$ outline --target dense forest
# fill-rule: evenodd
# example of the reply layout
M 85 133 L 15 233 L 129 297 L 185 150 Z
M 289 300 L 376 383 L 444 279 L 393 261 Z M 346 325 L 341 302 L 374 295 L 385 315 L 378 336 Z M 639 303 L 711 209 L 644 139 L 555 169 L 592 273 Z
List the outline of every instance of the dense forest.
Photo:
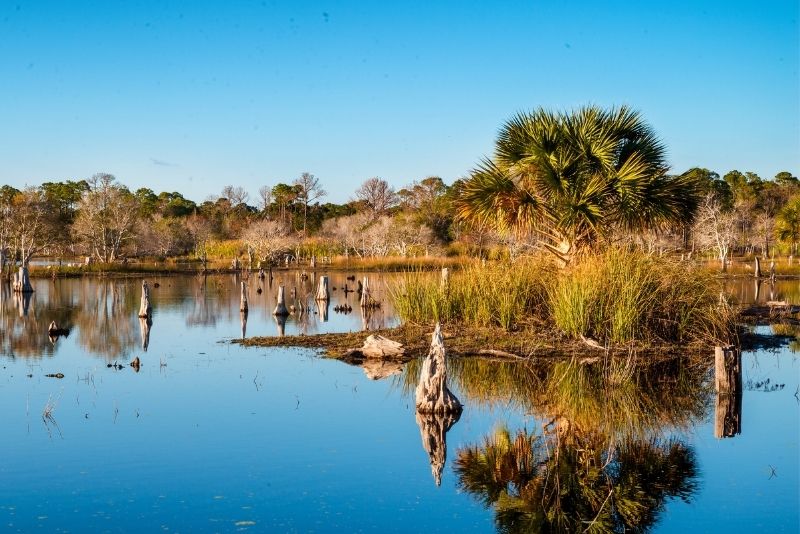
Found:
M 196 203 L 179 192 L 156 192 L 145 187 L 132 191 L 109 174 L 99 173 L 86 179 L 49 182 L 20 190 L 8 185 L 0 186 L 0 250 L 3 262 L 27 263 L 34 257 L 91 257 L 94 261 L 108 263 L 131 257 L 153 256 L 232 257 L 240 255 L 273 262 L 300 249 L 326 255 L 351 255 L 355 257 L 417 256 L 422 255 L 516 256 L 534 251 L 543 245 L 540 235 L 504 232 L 478 218 L 457 218 L 457 202 L 465 196 L 466 178 L 449 185 L 434 175 L 396 190 L 379 177 L 367 179 L 353 192 L 351 201 L 341 204 L 325 202 L 324 182 L 307 172 L 291 182 L 261 187 L 253 197 L 243 187 L 226 185 L 218 196 Z M 765 179 L 752 172 L 730 171 L 723 175 L 707 169 L 693 168 L 680 175 L 702 191 L 691 221 L 656 229 L 633 231 L 618 224 L 602 231 L 602 243 L 629 243 L 649 252 L 703 253 L 721 259 L 737 254 L 793 254 L 800 239 L 800 182 L 791 172 L 780 172 L 772 179 Z

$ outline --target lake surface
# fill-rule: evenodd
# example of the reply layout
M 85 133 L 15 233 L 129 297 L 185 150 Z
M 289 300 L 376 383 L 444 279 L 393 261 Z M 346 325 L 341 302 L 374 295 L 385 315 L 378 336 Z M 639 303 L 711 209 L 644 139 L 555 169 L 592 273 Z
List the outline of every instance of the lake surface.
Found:
M 569 362 L 500 363 L 471 359 L 450 361 L 451 387 L 466 407 L 458 420 L 416 418 L 413 397 L 420 362 L 368 370 L 323 358 L 310 350 L 242 348 L 226 341 L 243 336 L 355 331 L 397 324 L 386 293 L 392 275 L 369 274 L 370 285 L 382 308 L 363 318 L 345 274 L 331 273 L 332 299 L 327 312 L 312 305 L 313 284 L 296 273 L 280 273 L 271 285 L 250 278 L 247 322 L 239 311 L 240 280 L 233 276 L 150 278 L 153 325 L 137 319 L 142 279 L 33 280 L 35 293 L 27 300 L 0 290 L 0 529 L 7 531 L 269 531 L 518 532 L 591 527 L 595 530 L 794 532 L 800 530 L 798 440 L 800 362 L 792 338 L 777 339 L 771 348 L 742 353 L 743 393 L 731 437 L 719 438 L 714 416 L 727 404 L 714 391 L 712 354 L 707 364 L 667 363 L 644 370 L 620 364 L 609 369 Z M 279 283 L 312 306 L 311 311 L 280 324 L 271 316 Z M 786 298 L 800 304 L 800 281 L 761 286 L 758 300 Z M 755 299 L 750 280 L 727 288 L 737 299 Z M 50 341 L 46 326 L 55 319 L 70 335 Z M 335 313 L 334 307 L 350 303 L 352 313 Z M 127 365 L 134 357 L 141 358 L 139 371 Z

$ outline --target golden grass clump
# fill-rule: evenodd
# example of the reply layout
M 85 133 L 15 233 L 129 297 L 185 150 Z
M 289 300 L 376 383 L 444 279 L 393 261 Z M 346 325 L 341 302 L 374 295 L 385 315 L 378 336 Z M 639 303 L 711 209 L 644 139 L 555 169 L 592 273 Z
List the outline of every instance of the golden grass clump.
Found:
M 407 272 L 391 289 L 391 295 L 397 312 L 402 320 L 418 323 L 462 323 L 466 325 L 480 327 L 497 326 L 508 330 L 523 321 L 544 304 L 546 292 L 544 287 L 546 263 L 539 261 L 522 261 L 514 263 L 504 262 L 490 264 L 486 266 L 470 265 L 452 272 L 446 287 L 441 283 L 440 273 Z
M 563 271 L 548 292 L 549 310 L 555 325 L 568 335 L 591 337 L 608 342 L 653 341 L 686 342 L 716 339 L 726 334 L 731 326 L 731 313 L 727 306 L 719 304 L 719 283 L 707 272 L 667 259 L 619 249 L 612 249 L 603 254 L 588 257 Z

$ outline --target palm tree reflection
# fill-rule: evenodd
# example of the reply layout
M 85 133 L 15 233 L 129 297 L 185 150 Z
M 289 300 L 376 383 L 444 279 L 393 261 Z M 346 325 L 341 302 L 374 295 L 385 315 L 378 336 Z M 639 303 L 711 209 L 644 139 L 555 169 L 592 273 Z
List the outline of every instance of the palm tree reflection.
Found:
M 497 527 L 501 532 L 567 532 L 590 531 L 603 532 L 646 531 L 655 524 L 668 498 L 679 498 L 688 501 L 697 488 L 697 468 L 693 450 L 681 441 L 668 439 L 630 440 L 608 447 L 597 435 L 584 436 L 568 431 L 556 430 L 551 433 L 535 434 L 522 429 L 514 435 L 506 428 L 501 428 L 493 435 L 486 437 L 483 444 L 459 449 L 455 463 L 455 470 L 460 488 L 477 497 L 486 505 L 494 508 Z

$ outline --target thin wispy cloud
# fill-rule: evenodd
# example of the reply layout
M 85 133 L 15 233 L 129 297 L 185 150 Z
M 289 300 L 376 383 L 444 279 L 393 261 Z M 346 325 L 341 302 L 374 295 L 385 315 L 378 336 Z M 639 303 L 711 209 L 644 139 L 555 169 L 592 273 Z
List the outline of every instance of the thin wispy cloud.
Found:
M 178 164 L 159 159 L 150 157 L 152 158 L 150 158 L 151 163 L 158 166 L 175 167 L 179 166 Z

